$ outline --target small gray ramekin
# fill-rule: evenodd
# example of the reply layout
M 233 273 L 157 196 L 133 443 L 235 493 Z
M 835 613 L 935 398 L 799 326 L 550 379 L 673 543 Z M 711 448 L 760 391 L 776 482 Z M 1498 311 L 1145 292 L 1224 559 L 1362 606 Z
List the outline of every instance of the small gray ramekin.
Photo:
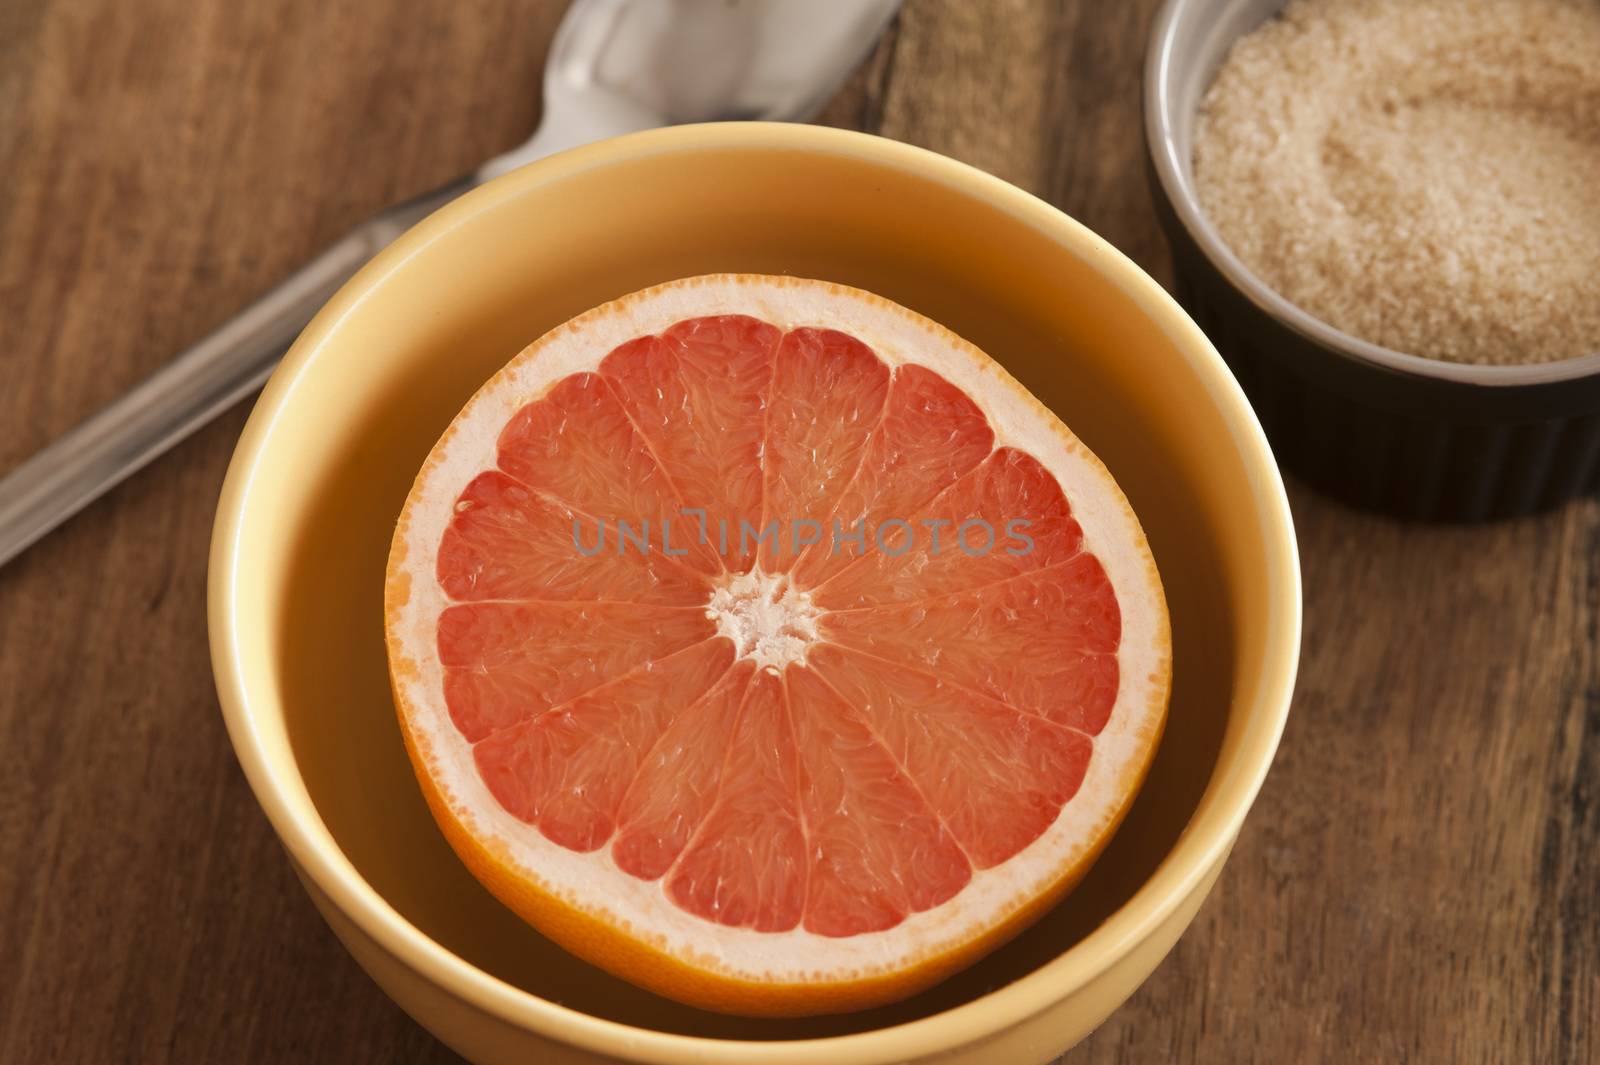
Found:
M 1233 43 L 1282 8 L 1285 0 L 1168 0 L 1156 18 L 1144 73 L 1144 116 L 1153 198 L 1173 252 L 1177 296 L 1223 354 L 1254 406 L 1280 462 L 1312 485 L 1362 507 L 1416 518 L 1467 521 L 1508 517 L 1543 509 L 1600 488 L 1600 353 L 1546 364 L 1507 366 L 1465 365 L 1427 359 L 1374 345 L 1334 329 L 1273 292 L 1230 251 L 1200 208 L 1191 169 L 1193 133 L 1200 100 Z

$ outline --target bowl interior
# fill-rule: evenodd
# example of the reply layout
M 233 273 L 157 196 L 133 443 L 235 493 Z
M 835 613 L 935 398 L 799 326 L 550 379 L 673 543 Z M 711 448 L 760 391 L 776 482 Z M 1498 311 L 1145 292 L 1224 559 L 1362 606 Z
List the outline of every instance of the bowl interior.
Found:
M 1284 678 L 1283 625 L 1294 627 L 1292 546 L 1278 482 L 1239 394 L 1197 334 L 1134 268 L 1091 236 L 1003 184 L 915 150 L 828 131 L 711 128 L 639 136 L 506 177 L 441 213 L 379 260 L 312 327 L 258 409 L 254 458 L 242 481 L 230 626 L 245 694 L 243 716 L 288 814 L 326 831 L 368 885 L 422 932 L 470 963 L 529 993 L 600 1017 L 660 1031 L 762 1040 L 850 1033 L 916 1019 L 980 997 L 1063 955 L 1142 889 L 1199 812 L 1241 803 L 1237 781 L 1252 792 L 1281 724 Z M 759 271 L 825 278 L 873 290 L 940 321 L 989 352 L 1062 417 L 1113 470 L 1146 527 L 1170 598 L 1176 679 L 1168 729 L 1147 784 L 1120 832 L 1083 884 L 1029 933 L 936 989 L 896 1006 L 844 1017 L 792 1021 L 748 1020 L 701 1013 L 647 994 L 571 958 L 504 909 L 465 872 L 428 816 L 401 744 L 388 688 L 381 621 L 385 559 L 395 518 L 422 459 L 457 409 L 492 372 L 543 331 L 600 302 L 659 281 L 713 271 Z

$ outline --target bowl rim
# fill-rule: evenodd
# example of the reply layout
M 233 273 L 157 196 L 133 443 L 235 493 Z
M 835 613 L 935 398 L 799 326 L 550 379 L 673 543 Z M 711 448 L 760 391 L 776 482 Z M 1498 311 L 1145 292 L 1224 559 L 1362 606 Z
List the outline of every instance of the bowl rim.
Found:
M 1224 859 L 1267 773 L 1287 718 L 1300 648 L 1301 592 L 1298 553 L 1287 495 L 1260 424 L 1218 353 L 1167 292 L 1110 244 L 1050 205 L 983 171 L 924 149 L 853 131 L 774 123 L 728 122 L 644 131 L 567 151 L 502 175 L 445 206 L 396 240 L 335 294 L 302 333 L 262 392 L 241 435 L 221 490 L 208 571 L 208 624 L 216 684 L 228 734 L 251 788 L 289 855 L 322 894 L 371 941 L 430 983 L 516 1028 L 620 1060 L 659 1063 L 741 1063 L 758 1044 L 764 1061 L 809 1065 L 825 1054 L 837 1065 L 866 1065 L 923 1056 L 992 1036 L 1036 1015 L 1090 983 L 1154 932 Z M 929 1017 L 859 1033 L 802 1040 L 752 1041 L 680 1035 L 612 1021 L 546 1000 L 480 970 L 411 924 L 361 876 L 322 823 L 292 757 L 273 759 L 257 718 L 281 717 L 281 710 L 257 708 L 248 688 L 236 626 L 242 542 L 257 470 L 310 364 L 329 347 L 346 318 L 382 283 L 467 220 L 581 172 L 651 156 L 708 150 L 779 151 L 841 156 L 937 183 L 1009 214 L 1092 262 L 1165 332 L 1201 378 L 1236 439 L 1257 504 L 1255 517 L 1265 545 L 1266 644 L 1260 695 L 1245 716 L 1235 756 L 1225 772 L 1211 776 L 1200 810 L 1148 880 L 1098 928 L 1070 948 L 1007 986 Z
M 1304 339 L 1350 361 L 1397 374 L 1492 388 L 1508 388 L 1551 385 L 1600 374 L 1600 351 L 1541 363 L 1501 365 L 1461 363 L 1423 357 L 1370 342 L 1331 326 L 1278 293 L 1243 263 L 1221 236 L 1201 206 L 1188 161 L 1182 157 L 1172 120 L 1172 67 L 1179 48 L 1178 33 L 1181 15 L 1202 0 L 1166 0 L 1154 19 L 1145 59 L 1142 106 L 1146 145 L 1159 184 L 1174 213 L 1206 259 L 1252 305 Z

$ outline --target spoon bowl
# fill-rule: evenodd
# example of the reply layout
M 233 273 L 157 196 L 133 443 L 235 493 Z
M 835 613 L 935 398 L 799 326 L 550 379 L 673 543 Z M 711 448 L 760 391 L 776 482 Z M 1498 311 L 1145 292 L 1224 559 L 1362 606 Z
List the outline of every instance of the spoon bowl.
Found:
M 486 180 L 540 157 L 606 137 L 661 126 L 731 120 L 807 121 L 825 104 L 840 83 L 860 63 L 899 7 L 901 0 L 857 0 L 824 8 L 810 0 L 659 0 L 650 4 L 619 0 L 578 0 L 562 23 L 552 43 L 544 79 L 544 114 L 539 131 L 527 143 L 486 163 L 477 174 Z

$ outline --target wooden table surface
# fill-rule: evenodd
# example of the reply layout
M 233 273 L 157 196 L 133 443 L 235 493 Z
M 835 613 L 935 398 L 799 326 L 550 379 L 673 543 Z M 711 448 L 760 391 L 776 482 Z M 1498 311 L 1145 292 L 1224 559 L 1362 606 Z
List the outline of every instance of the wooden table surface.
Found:
M 1072 1062 L 1588 1062 L 1600 1056 L 1600 504 L 1586 500 L 1539 518 L 1475 529 L 1411 525 L 1359 514 L 1291 484 L 1305 573 L 1306 637 L 1297 701 L 1277 763 L 1216 891 L 1174 953 L 1128 1004 L 1068 1058 Z M 537 121 L 540 63 L 563 3 L 493 0 L 237 3 L 232 0 L 5 0 L 0 16 L 0 467 L 3 471 L 116 395 L 377 207 L 438 184 L 525 137 Z M 293 877 L 232 756 L 212 691 L 205 634 L 205 561 L 214 501 L 245 410 L 229 413 L 0 573 L 0 1061 L 447 1061 L 453 1056 L 384 997 L 330 935 Z M 1154 1 L 910 0 L 894 29 L 823 118 L 935 149 L 994 172 L 1077 216 L 1164 280 L 1169 264 L 1149 207 L 1139 156 L 1138 73 Z

